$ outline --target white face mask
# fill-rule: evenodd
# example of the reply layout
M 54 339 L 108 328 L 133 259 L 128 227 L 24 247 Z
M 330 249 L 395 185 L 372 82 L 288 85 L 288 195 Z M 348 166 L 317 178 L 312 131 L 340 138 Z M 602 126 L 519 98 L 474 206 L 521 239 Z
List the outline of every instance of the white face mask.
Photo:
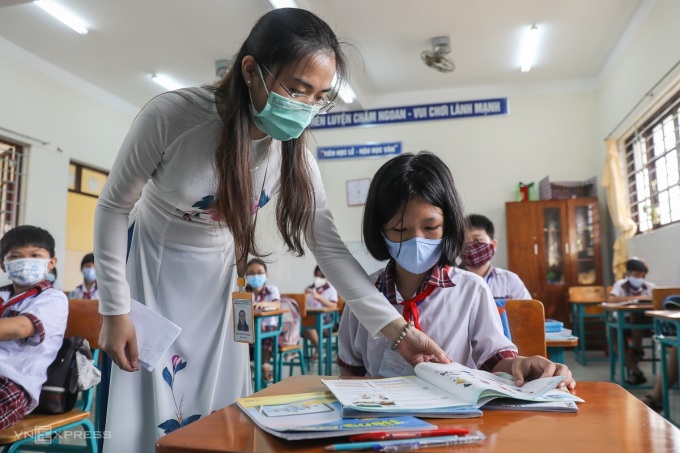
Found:
M 325 278 L 319 277 L 315 277 L 314 282 L 314 287 L 317 288 L 323 287 L 327 283 L 327 279 Z
M 23 259 L 8 260 L 4 262 L 5 268 L 7 273 L 14 284 L 25 287 L 34 285 L 45 279 L 49 271 L 48 268 L 49 259 L 35 258 L 25 258 Z

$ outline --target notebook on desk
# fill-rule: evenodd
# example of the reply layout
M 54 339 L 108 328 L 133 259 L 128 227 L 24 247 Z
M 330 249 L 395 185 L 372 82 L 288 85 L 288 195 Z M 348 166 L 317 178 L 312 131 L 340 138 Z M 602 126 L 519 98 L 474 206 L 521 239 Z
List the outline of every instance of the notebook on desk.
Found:
M 653 304 L 651 300 L 628 300 L 630 301 L 617 302 L 613 302 L 611 303 L 607 302 L 603 303 L 603 305 L 614 306 L 618 306 L 639 305 L 647 305 L 652 306 L 652 303 Z

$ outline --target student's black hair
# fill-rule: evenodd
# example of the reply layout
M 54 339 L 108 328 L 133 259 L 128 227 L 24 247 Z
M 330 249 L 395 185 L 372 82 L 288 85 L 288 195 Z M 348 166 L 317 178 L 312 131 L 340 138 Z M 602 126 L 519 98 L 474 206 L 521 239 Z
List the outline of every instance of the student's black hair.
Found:
M 467 218 L 468 225 L 468 229 L 483 229 L 492 240 L 494 239 L 495 229 L 493 224 L 491 220 L 485 216 L 478 214 L 470 214 Z
M 640 260 L 636 259 L 629 259 L 626 263 L 626 271 L 630 273 L 631 272 L 642 272 L 646 274 L 648 273 L 648 268 L 644 262 Z
M 258 258 L 251 258 L 253 259 L 249 260 L 246 266 L 246 269 L 252 265 L 253 264 L 258 264 L 264 267 L 265 272 L 268 272 L 266 263 L 262 260 Z
M 55 266 L 48 272 L 54 275 L 56 281 L 58 274 L 56 266 Z
M 50 257 L 55 257 L 55 240 L 48 231 L 36 226 L 26 225 L 22 225 L 9 230 L 0 240 L 0 254 L 3 259 L 12 249 L 22 247 L 31 246 L 46 249 L 49 253 Z
M 81 266 L 81 270 L 82 270 L 85 264 L 92 263 L 94 264 L 95 260 L 94 259 L 94 254 L 92 253 L 88 253 L 82 258 L 80 268 Z
M 318 273 L 316 272 L 323 274 L 321 275 L 326 275 L 321 270 L 318 264 L 317 266 L 316 264 L 313 275 L 315 275 Z
M 398 156 L 385 163 L 376 173 L 370 185 L 364 210 L 362 233 L 365 245 L 370 254 L 377 260 L 382 261 L 391 259 L 383 234 L 383 228 L 386 223 L 401 211 L 403 212 L 408 201 L 417 196 L 423 197 L 426 202 L 441 209 L 444 217 L 441 263 L 451 265 L 463 249 L 466 235 L 466 221 L 461 201 L 450 170 L 442 160 L 431 152 L 422 151 L 416 154 L 406 153 Z

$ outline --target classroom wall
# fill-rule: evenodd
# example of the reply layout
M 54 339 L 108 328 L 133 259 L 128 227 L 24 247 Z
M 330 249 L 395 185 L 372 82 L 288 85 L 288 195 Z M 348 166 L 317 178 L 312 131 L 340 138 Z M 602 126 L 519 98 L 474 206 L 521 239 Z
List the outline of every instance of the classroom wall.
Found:
M 111 167 L 119 146 L 134 116 L 135 108 L 106 100 L 110 95 L 100 93 L 84 81 L 58 78 L 63 72 L 29 55 L 0 38 L 0 125 L 0 136 L 23 145 L 28 150 L 27 169 L 28 176 L 25 187 L 23 223 L 37 225 L 48 230 L 56 238 L 56 257 L 65 259 L 67 197 L 69 180 L 69 163 L 71 159 L 106 169 Z M 61 271 L 58 282 L 63 283 L 65 275 Z M 99 94 L 105 101 L 96 99 Z M 34 138 L 49 143 L 42 144 Z M 58 270 L 63 271 L 58 263 Z
M 600 153 L 602 157 L 596 160 L 598 174 L 602 172 L 604 167 L 604 139 L 621 121 L 625 122 L 615 131 L 614 138 L 621 138 L 625 130 L 632 125 L 635 118 L 651 102 L 644 102 L 629 119 L 624 118 L 653 86 L 680 61 L 680 47 L 678 43 L 678 20 L 680 16 L 680 2 L 676 0 L 655 0 L 646 18 L 620 57 L 608 70 L 603 79 L 601 88 L 598 93 L 597 104 L 599 120 L 597 139 L 601 146 Z M 629 255 L 643 257 L 650 265 L 649 280 L 661 286 L 680 286 L 680 255 L 677 248 L 680 243 L 680 225 L 675 224 L 635 236 L 629 243 Z M 664 89 L 680 76 L 677 70 L 666 78 L 664 82 L 657 90 L 652 100 L 660 95 Z
M 599 154 L 596 137 L 595 92 L 587 91 L 550 94 L 529 94 L 508 96 L 510 112 L 508 116 L 422 122 L 397 125 L 315 131 L 310 146 L 315 153 L 317 146 L 357 144 L 369 142 L 402 141 L 404 153 L 428 149 L 442 158 L 452 171 L 467 212 L 487 215 L 496 224 L 496 236 L 499 246 L 493 263 L 502 267 L 507 266 L 507 242 L 505 222 L 505 202 L 514 200 L 517 182 L 537 182 L 548 174 L 552 181 L 587 179 L 596 175 L 594 161 Z M 320 167 L 330 206 L 342 238 L 355 251 L 361 238 L 361 221 L 364 207 L 347 207 L 345 185 L 347 180 L 372 176 L 388 158 L 321 160 Z M 315 261 L 310 256 L 301 261 L 284 254 L 276 256 L 277 261 L 270 266 L 270 279 L 288 293 L 311 283 Z M 260 214 L 258 224 L 262 229 L 260 236 L 272 249 L 276 249 L 276 232 L 272 229 L 273 201 Z M 435 99 L 431 93 L 421 93 L 422 103 L 442 102 L 470 99 L 458 92 L 449 94 L 439 92 Z M 373 260 L 357 252 L 370 271 L 380 267 Z M 489 92 L 487 98 L 499 94 Z M 298 276 L 301 268 L 304 276 Z

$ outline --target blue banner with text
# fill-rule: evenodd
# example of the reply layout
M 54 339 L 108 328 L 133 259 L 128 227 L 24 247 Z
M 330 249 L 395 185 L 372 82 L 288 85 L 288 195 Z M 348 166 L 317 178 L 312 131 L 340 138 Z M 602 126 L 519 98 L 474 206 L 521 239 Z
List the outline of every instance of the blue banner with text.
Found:
M 318 159 L 358 158 L 365 157 L 377 157 L 397 155 L 401 153 L 402 147 L 402 142 L 390 142 L 386 143 L 379 143 L 356 145 L 351 145 L 328 147 L 318 147 L 317 154 Z
M 408 122 L 463 118 L 497 115 L 504 115 L 508 113 L 508 105 L 507 98 L 475 100 L 411 106 L 331 113 L 315 116 L 311 124 L 311 129 L 318 129 L 381 125 Z

